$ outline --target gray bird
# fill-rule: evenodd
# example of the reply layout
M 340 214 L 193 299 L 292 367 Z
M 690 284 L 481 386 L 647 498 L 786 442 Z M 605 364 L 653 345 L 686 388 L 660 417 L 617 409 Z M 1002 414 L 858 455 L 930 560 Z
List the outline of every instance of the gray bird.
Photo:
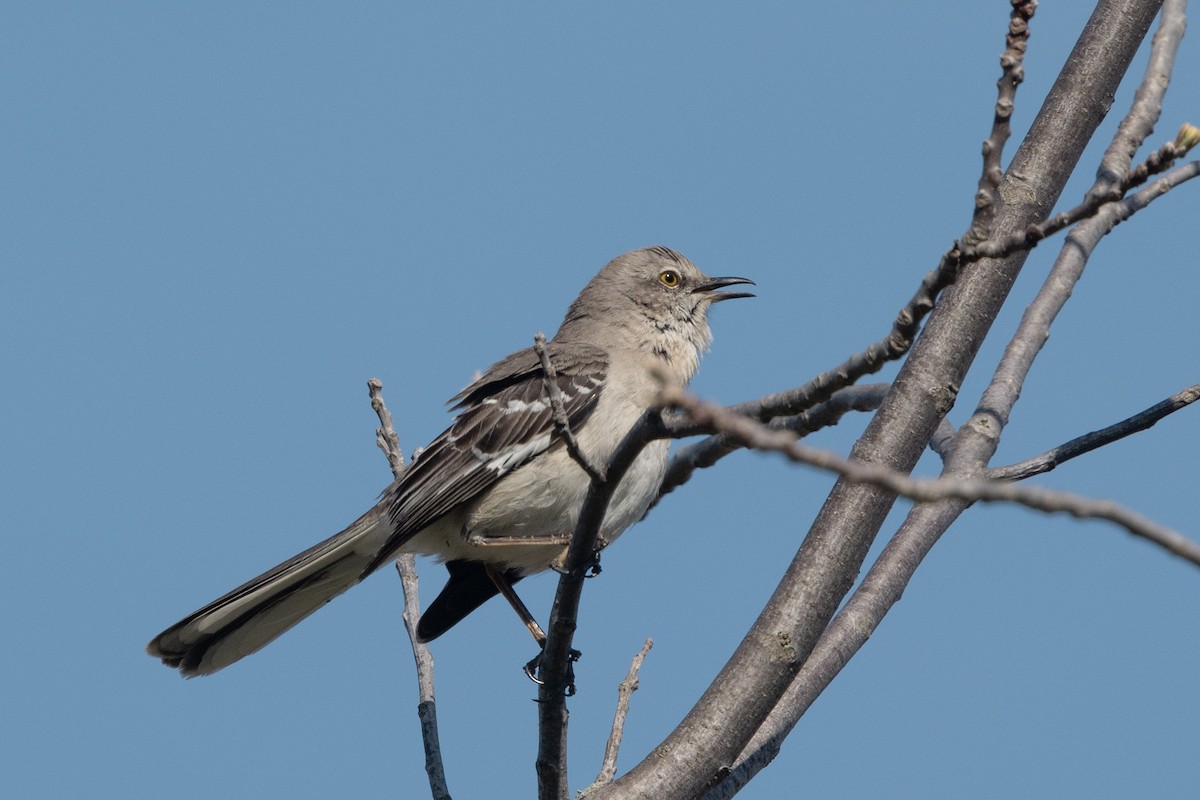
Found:
M 263 573 L 179 621 L 152 639 L 146 650 L 187 677 L 211 674 L 256 651 L 403 552 L 434 556 L 447 566 L 450 580 L 421 618 L 417 634 L 422 641 L 433 640 L 499 592 L 524 611 L 511 586 L 522 578 L 548 569 L 565 551 L 589 486 L 589 478 L 556 435 L 539 355 L 529 347 L 499 361 L 453 399 L 456 419 L 384 493 L 378 503 L 341 532 Z M 712 302 L 754 295 L 720 289 L 753 281 L 738 277 L 709 278 L 678 252 L 658 246 L 622 254 L 603 268 L 572 303 L 558 332 L 546 346 L 569 423 L 580 447 L 593 464 L 604 465 L 624 436 L 654 402 L 658 384 L 651 369 L 664 370 L 682 385 L 689 382 L 712 338 L 706 315 Z M 643 516 L 656 495 L 666 467 L 668 443 L 659 439 L 642 450 L 614 493 L 601 528 L 601 539 L 608 544 Z M 540 631 L 526 611 L 523 616 L 536 638 Z

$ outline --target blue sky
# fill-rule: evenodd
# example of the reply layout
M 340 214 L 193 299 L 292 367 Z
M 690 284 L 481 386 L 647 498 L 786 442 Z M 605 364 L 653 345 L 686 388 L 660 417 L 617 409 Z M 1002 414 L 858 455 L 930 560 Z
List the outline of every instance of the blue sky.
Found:
M 760 296 L 714 312 L 715 345 L 693 387 L 705 397 L 730 403 L 798 384 L 876 339 L 969 218 L 1009 4 L 977 1 L 912 4 L 484 4 L 38 3 L 9 9 L 0 39 L 4 237 L 0 324 L 2 517 L 9 550 L 3 588 L 3 797 L 425 797 L 412 665 L 399 617 L 399 582 L 386 572 L 365 583 L 256 656 L 214 677 L 185 682 L 141 653 L 149 636 L 211 598 L 349 523 L 389 481 L 364 383 L 379 376 L 406 449 L 429 441 L 448 421 L 443 404 L 478 370 L 557 325 L 567 304 L 598 267 L 623 250 L 659 242 L 679 249 L 710 273 L 752 276 Z M 971 510 L 932 553 L 892 615 L 796 729 L 780 757 L 742 796 L 1192 797 L 1200 726 L 1200 573 L 1109 526 L 987 506 Z M 675 725 L 728 657 L 782 573 L 833 480 L 765 455 L 738 454 L 671 497 L 612 549 L 582 599 L 578 696 L 571 701 L 572 785 L 582 788 L 596 775 L 619 681 L 646 635 L 655 639 L 630 716 L 621 766 L 630 767 Z M 1100 247 L 1028 383 L 996 462 L 1013 461 L 1125 417 L 1196 381 L 1197 193 L 1187 184 L 1121 228 Z M 532 796 L 536 693 L 520 672 L 532 644 L 508 609 L 494 602 L 433 645 L 450 789 L 459 797 Z M 1200 426 L 1192 409 L 1040 479 L 1042 484 L 1117 500 L 1198 537 L 1195 479 Z M 1044 3 L 1038 12 L 1014 124 L 1022 135 L 1090 10 L 1087 3 Z M 1055 250 L 1052 242 L 1033 255 L 950 417 L 965 420 Z M 1154 145 L 1199 116 L 1196 42 L 1186 40 Z M 866 420 L 851 417 L 811 441 L 845 453 Z M 1070 206 L 1087 187 L 1103 142 L 1098 139 L 1063 198 Z M 544 617 L 554 584 L 546 577 L 521 584 L 525 600 Z M 1110 136 L 1133 91 L 1127 80 L 1102 131 Z M 427 599 L 441 583 L 440 568 L 425 564 Z

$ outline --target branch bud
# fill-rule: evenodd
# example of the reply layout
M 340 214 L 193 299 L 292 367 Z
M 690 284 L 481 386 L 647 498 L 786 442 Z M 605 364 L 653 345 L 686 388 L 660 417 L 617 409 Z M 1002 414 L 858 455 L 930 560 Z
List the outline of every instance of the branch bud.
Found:
M 1181 149 L 1180 156 L 1200 143 L 1200 128 L 1186 122 L 1180 129 L 1174 144 Z

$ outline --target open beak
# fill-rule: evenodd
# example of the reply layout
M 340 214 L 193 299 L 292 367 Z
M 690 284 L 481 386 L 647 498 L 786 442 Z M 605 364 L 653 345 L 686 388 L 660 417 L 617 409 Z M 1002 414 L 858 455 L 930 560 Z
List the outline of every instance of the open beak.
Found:
M 708 280 L 692 289 L 692 293 L 703 293 L 709 301 L 716 302 L 729 299 L 755 297 L 754 293 L 742 292 L 719 292 L 718 290 L 728 286 L 749 284 L 754 286 L 754 281 L 741 277 L 715 277 Z

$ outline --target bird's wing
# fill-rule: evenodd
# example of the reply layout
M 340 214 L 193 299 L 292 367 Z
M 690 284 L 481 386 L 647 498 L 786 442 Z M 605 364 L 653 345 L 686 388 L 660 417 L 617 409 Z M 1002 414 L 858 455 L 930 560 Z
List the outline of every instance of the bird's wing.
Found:
M 490 368 L 482 376 L 452 399 L 459 414 L 452 426 L 433 441 L 386 494 L 385 503 L 396 530 L 363 572 L 367 574 L 389 560 L 406 541 L 455 507 L 474 498 L 504 476 L 549 449 L 555 438 L 551 407 L 539 358 L 533 347 L 515 353 Z M 602 348 L 573 344 L 568 353 L 551 343 L 546 347 L 554 368 L 568 423 L 576 430 L 593 410 L 606 380 L 608 361 Z

